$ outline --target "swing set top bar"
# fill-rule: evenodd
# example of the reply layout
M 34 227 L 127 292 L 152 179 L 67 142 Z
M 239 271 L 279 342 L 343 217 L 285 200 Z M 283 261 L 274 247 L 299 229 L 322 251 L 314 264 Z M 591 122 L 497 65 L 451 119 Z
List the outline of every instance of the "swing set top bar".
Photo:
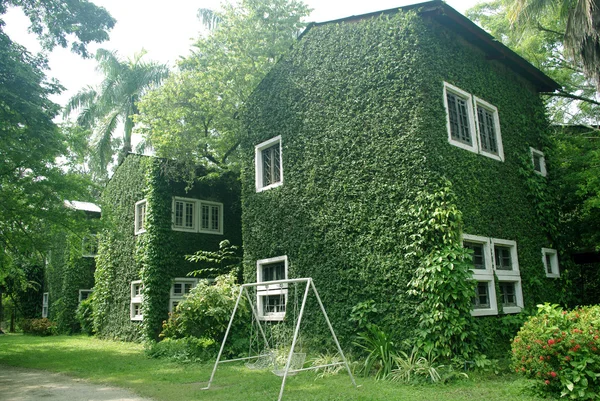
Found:
M 270 285 L 269 286 L 280 284 L 295 283 L 305 283 L 313 280 L 311 279 L 313 278 L 298 278 L 294 279 L 277 280 L 254 283 L 250 283 L 244 284 L 240 287 L 245 288 Z

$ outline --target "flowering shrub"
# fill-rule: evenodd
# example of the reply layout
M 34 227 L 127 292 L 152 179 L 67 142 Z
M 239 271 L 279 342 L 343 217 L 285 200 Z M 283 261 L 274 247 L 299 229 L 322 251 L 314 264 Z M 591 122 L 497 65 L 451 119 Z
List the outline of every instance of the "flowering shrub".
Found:
M 538 314 L 529 318 L 525 323 L 512 343 L 513 367 L 517 373 L 521 373 L 530 378 L 536 379 L 536 389 L 542 393 L 574 399 L 588 400 L 600 398 L 600 306 L 583 307 L 570 311 L 565 311 L 557 305 L 539 305 Z
M 47 336 L 52 335 L 56 333 L 56 323 L 53 322 L 46 318 L 39 319 L 26 319 L 21 322 L 21 327 L 24 333 L 42 336 Z

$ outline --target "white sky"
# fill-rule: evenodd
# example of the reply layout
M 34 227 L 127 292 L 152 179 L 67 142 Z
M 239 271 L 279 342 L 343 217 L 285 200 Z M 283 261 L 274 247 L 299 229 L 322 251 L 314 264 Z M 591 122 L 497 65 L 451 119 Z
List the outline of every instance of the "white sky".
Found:
M 179 57 L 187 55 L 192 42 L 199 34 L 200 24 L 196 16 L 197 8 L 217 8 L 220 0 L 160 0 L 91 0 L 96 4 L 107 9 L 117 22 L 110 34 L 110 41 L 92 45 L 88 49 L 93 54 L 98 47 L 118 51 L 120 57 L 125 58 L 131 57 L 143 48 L 149 53 L 143 58 L 148 61 L 153 60 L 173 66 Z M 85 60 L 66 49 L 57 48 L 49 56 L 49 76 L 57 79 L 66 89 L 61 95 L 51 99 L 63 106 L 71 96 L 85 86 L 98 84 L 103 77 L 94 71 L 96 64 L 94 58 Z M 325 21 L 397 7 L 420 2 L 408 0 L 304 0 L 314 10 L 307 21 Z M 38 52 L 40 48 L 34 35 L 26 33 L 30 22 L 19 9 L 11 9 L 3 16 L 6 23 L 5 32 L 15 41 L 25 46 L 32 52 Z M 447 0 L 448 4 L 463 14 L 468 9 L 481 0 Z

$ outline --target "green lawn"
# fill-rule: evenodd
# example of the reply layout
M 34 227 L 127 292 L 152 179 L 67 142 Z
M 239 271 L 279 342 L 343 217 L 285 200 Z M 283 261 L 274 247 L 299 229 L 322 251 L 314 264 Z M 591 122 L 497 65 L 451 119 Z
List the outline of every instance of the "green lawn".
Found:
M 0 364 L 48 370 L 86 379 L 92 382 L 112 385 L 129 389 L 140 395 L 158 400 L 229 400 L 276 400 L 282 379 L 268 372 L 250 371 L 242 365 L 220 365 L 210 390 L 202 391 L 210 375 L 212 364 L 179 364 L 146 357 L 140 344 L 105 341 L 83 336 L 34 337 L 23 335 L 2 335 L 0 339 Z M 354 388 L 346 374 L 315 380 L 315 373 L 305 372 L 288 379 L 283 400 L 411 400 L 476 400 L 499 401 L 540 400 L 528 395 L 522 395 L 521 391 L 526 382 L 514 375 L 494 376 L 476 376 L 450 384 L 412 386 L 357 377 L 358 389 Z

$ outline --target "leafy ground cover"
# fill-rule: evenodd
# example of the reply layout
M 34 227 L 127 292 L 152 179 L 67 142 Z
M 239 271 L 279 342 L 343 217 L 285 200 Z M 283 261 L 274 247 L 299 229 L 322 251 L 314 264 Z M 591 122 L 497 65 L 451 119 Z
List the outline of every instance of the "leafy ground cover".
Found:
M 277 399 L 281 379 L 268 372 L 250 371 L 242 365 L 220 365 L 210 391 L 201 391 L 210 376 L 212 364 L 187 363 L 183 364 L 148 358 L 140 344 L 107 341 L 81 336 L 36 337 L 25 335 L 2 335 L 0 339 L 0 364 L 47 370 L 85 379 L 95 383 L 108 384 L 129 389 L 142 396 L 160 400 L 229 400 L 242 398 L 247 401 L 271 399 Z M 354 388 L 346 374 L 319 379 L 310 371 L 288 379 L 284 396 L 284 400 L 407 400 L 499 400 L 542 400 L 522 393 L 526 381 L 512 374 L 493 376 L 470 375 L 470 379 L 447 384 L 413 386 L 361 377 L 356 378 L 359 388 Z

